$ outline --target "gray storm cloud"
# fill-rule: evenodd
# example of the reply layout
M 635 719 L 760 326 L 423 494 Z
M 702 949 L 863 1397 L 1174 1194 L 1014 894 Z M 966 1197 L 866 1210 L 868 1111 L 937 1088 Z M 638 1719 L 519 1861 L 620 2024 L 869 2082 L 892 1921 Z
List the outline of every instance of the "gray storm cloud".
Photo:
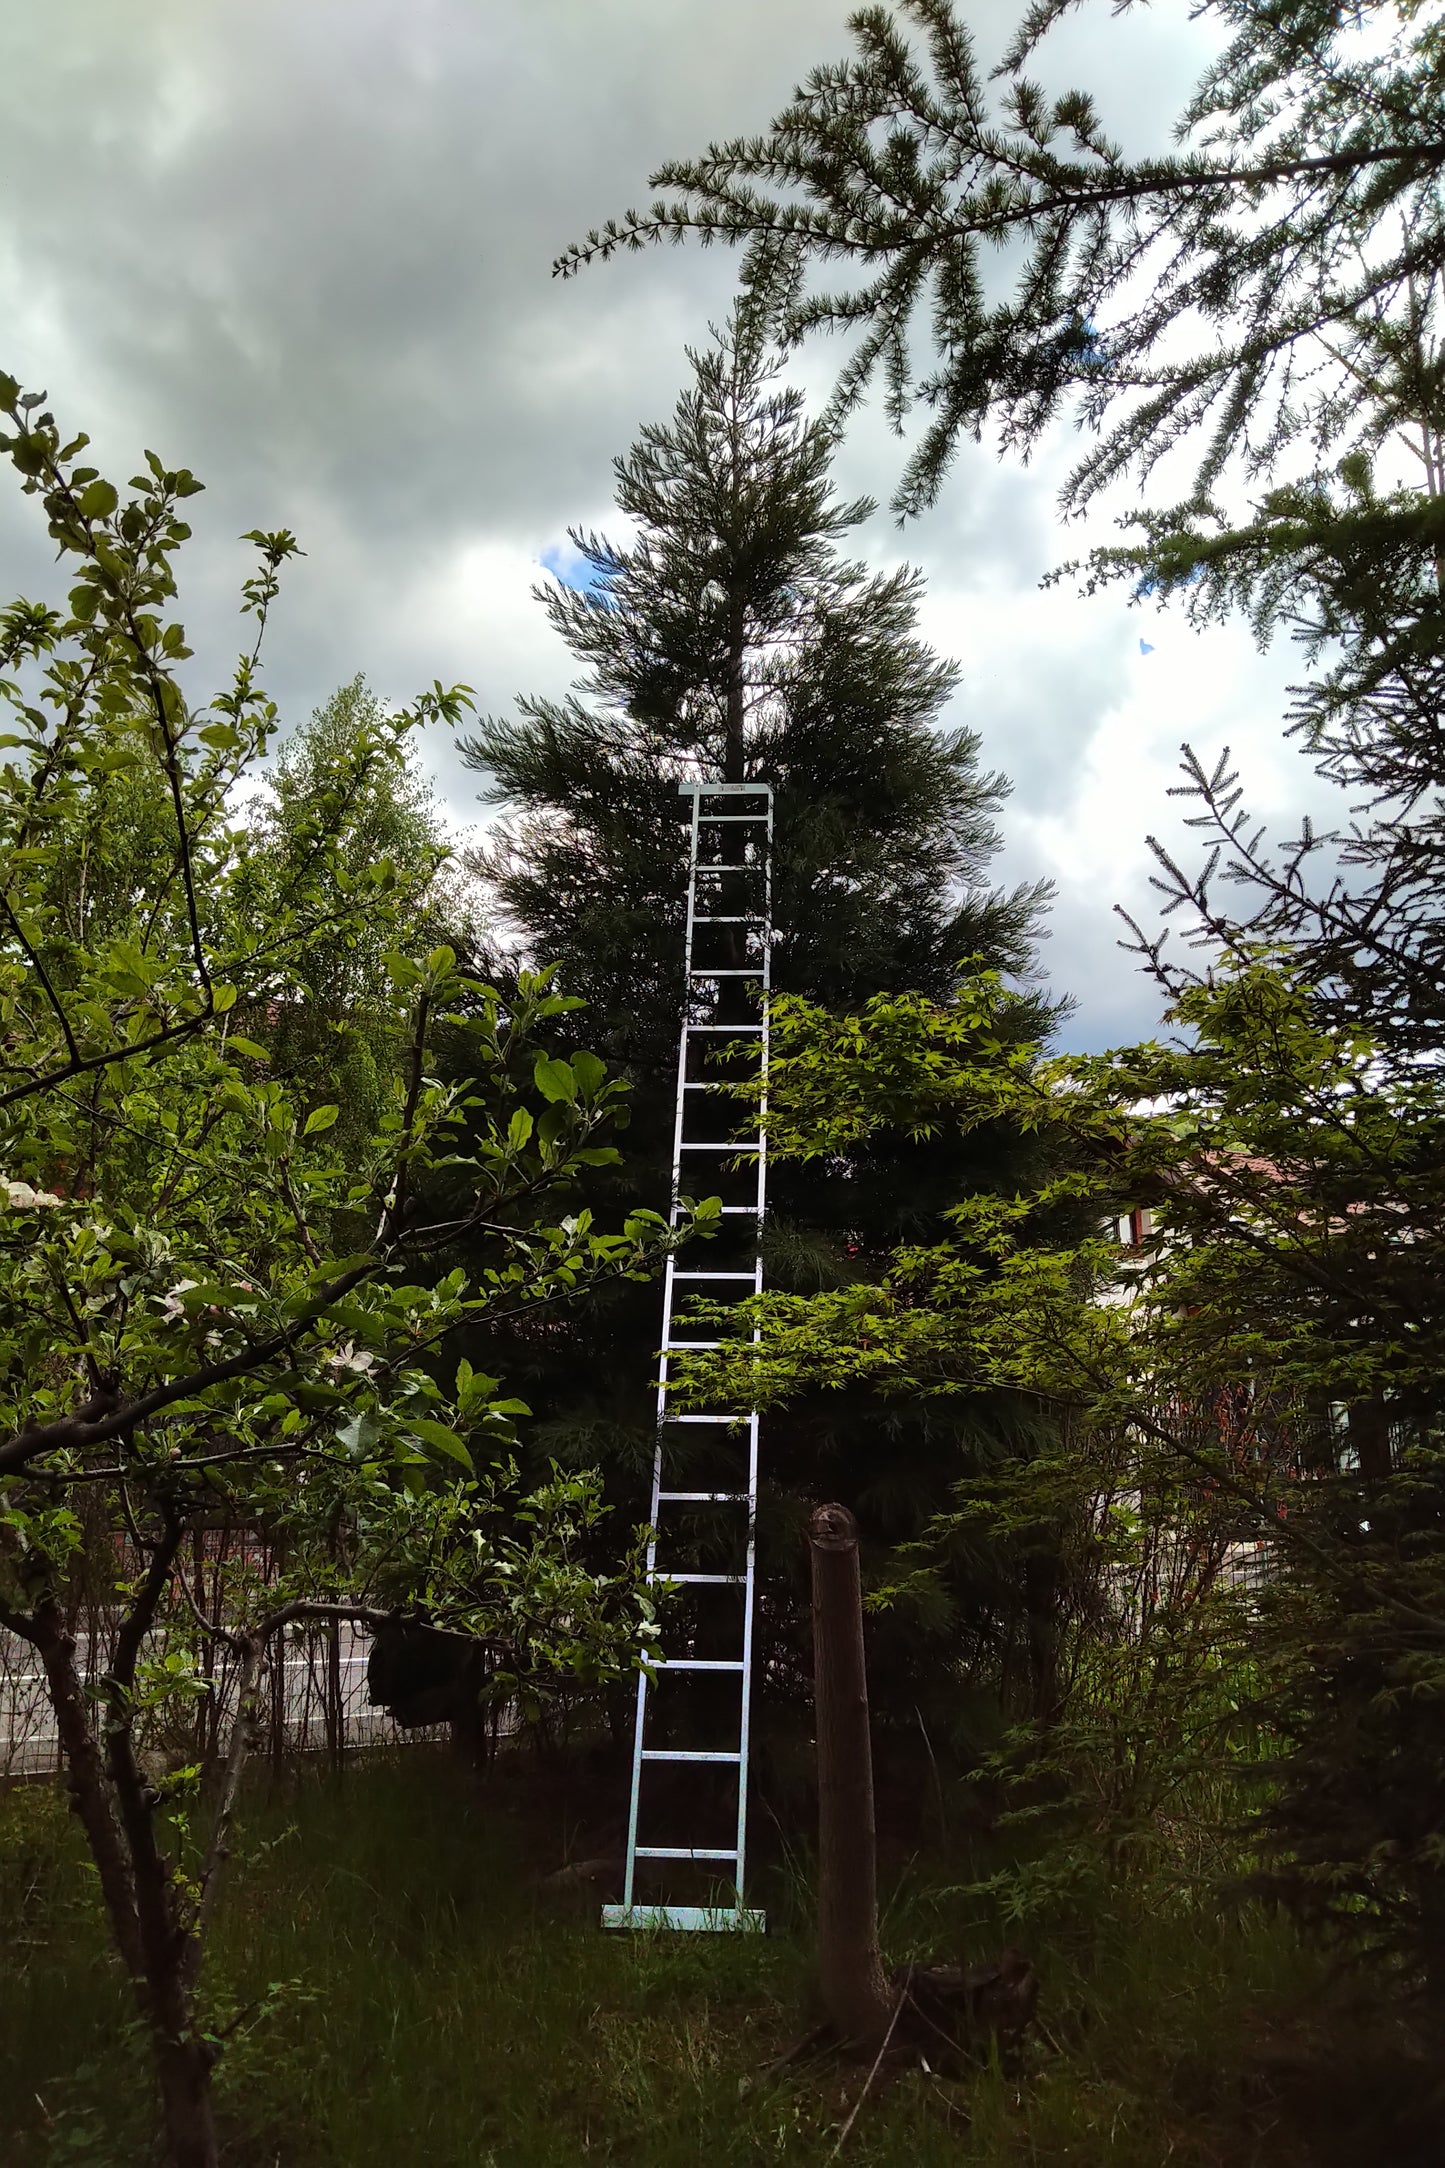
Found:
M 218 684 L 228 665 L 246 527 L 291 525 L 308 554 L 287 580 L 267 673 L 284 714 L 298 718 L 359 669 L 390 697 L 438 677 L 472 683 L 484 707 L 566 684 L 567 664 L 528 591 L 569 522 L 608 524 L 612 461 L 644 421 L 665 416 L 687 372 L 683 349 L 726 311 L 735 267 L 724 251 L 662 250 L 559 285 L 551 257 L 594 222 L 646 197 L 646 171 L 664 157 L 764 124 L 809 67 L 846 49 L 842 0 L 731 0 L 725 9 L 640 0 L 194 0 L 50 0 L 0 13 L 0 364 L 50 395 L 63 426 L 89 429 L 102 465 L 123 478 L 149 445 L 204 479 L 184 597 L 192 641 Z M 1152 1027 L 1153 995 L 1114 948 L 1109 904 L 1145 899 L 1144 831 L 1167 821 L 1162 796 L 1180 738 L 1246 751 L 1265 810 L 1284 815 L 1307 780 L 1277 729 L 1289 657 L 1258 658 L 1231 629 L 1197 640 L 1180 622 L 1036 587 L 1041 573 L 1080 542 L 1057 532 L 1051 496 L 1074 448 L 1060 441 L 1029 469 L 998 466 L 983 447 L 962 459 L 939 507 L 902 537 L 881 511 L 860 544 L 881 565 L 906 555 L 929 575 L 928 636 L 965 666 L 958 711 L 983 732 L 986 758 L 1014 776 L 1003 875 L 1059 883 L 1047 969 L 1081 1003 L 1073 1035 L 1086 1044 Z M 1049 56 L 1049 73 L 1098 83 L 1107 119 L 1132 147 L 1162 142 L 1205 49 L 1182 1 L 1115 24 L 1101 4 L 1074 19 Z M 53 575 L 39 522 L 13 489 L 0 490 L 0 590 L 44 594 Z M 875 414 L 865 414 L 840 456 L 842 485 L 888 499 L 902 452 Z M 437 782 L 458 821 L 476 818 L 471 781 L 434 745 Z M 821 396 L 836 354 L 800 356 L 797 377 Z M 974 0 L 981 33 L 1001 42 L 1013 10 Z

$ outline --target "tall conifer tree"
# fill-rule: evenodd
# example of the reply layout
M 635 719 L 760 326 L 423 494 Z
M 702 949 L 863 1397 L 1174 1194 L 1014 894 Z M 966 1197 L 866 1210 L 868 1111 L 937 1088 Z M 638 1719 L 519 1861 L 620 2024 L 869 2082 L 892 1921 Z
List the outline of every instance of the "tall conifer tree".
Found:
M 873 505 L 840 501 L 829 476 L 833 436 L 807 415 L 745 311 L 692 360 L 692 378 L 668 424 L 647 427 L 616 469 L 618 506 L 638 530 L 629 546 L 574 531 L 586 582 L 541 592 L 550 619 L 587 673 L 565 701 L 523 698 L 514 717 L 489 718 L 463 745 L 468 763 L 487 774 L 486 798 L 508 810 L 484 856 L 485 869 L 529 959 L 557 963 L 559 988 L 587 1000 L 586 1039 L 633 1080 L 634 1123 L 621 1180 L 640 1203 L 666 1203 L 682 978 L 688 828 L 679 779 L 768 780 L 776 791 L 773 985 L 843 1010 L 879 991 L 918 988 L 945 1000 L 968 960 L 1015 975 L 1030 972 L 1043 885 L 1002 893 L 985 885 L 1005 779 L 980 768 L 978 734 L 943 720 L 961 673 L 917 635 L 921 576 L 910 568 L 874 575 L 839 548 Z M 1023 1410 L 981 1400 L 913 1414 L 849 1401 L 796 1407 L 769 1421 L 763 1535 L 783 1571 L 808 1499 L 835 1492 L 854 1504 L 875 1544 L 908 1538 L 981 1456 L 1015 1445 Z M 773 1284 L 833 1285 L 863 1275 L 898 1240 L 930 1240 L 954 1183 L 1014 1186 L 1029 1146 L 1002 1132 L 927 1148 L 896 1141 L 824 1170 L 786 1166 L 772 1177 L 765 1255 Z M 582 1461 L 607 1460 L 639 1493 L 651 1457 L 656 1287 L 618 1290 L 532 1342 L 530 1387 L 543 1448 Z M 967 1599 L 983 1632 L 1024 1607 L 1003 1561 L 973 1562 Z M 1019 1029 L 1037 1028 L 1048 1009 L 1041 995 L 1019 1015 Z M 512 1376 L 529 1351 L 508 1350 Z

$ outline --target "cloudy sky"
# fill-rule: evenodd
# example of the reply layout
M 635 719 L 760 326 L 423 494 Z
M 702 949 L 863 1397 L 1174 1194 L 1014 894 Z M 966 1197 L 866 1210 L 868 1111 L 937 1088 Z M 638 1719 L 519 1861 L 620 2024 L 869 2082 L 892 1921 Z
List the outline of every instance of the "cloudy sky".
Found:
M 529 593 L 570 524 L 609 525 L 610 463 L 645 421 L 665 418 L 687 373 L 683 349 L 726 312 L 735 267 L 726 252 L 657 251 L 556 283 L 551 258 L 598 219 L 644 200 L 651 166 L 766 122 L 810 66 L 847 50 L 844 0 L 129 0 L 0 0 L 0 365 L 50 396 L 63 430 L 89 429 L 102 467 L 123 480 L 147 445 L 205 480 L 183 600 L 193 644 L 221 683 L 233 643 L 230 599 L 250 565 L 241 530 L 292 526 L 308 554 L 289 574 L 269 651 L 268 682 L 287 716 L 300 718 L 358 670 L 397 700 L 435 678 L 471 682 L 484 708 L 566 686 L 569 661 Z M 1183 738 L 1209 757 L 1233 743 L 1261 813 L 1287 826 L 1309 779 L 1278 731 L 1290 655 L 1258 656 L 1242 628 L 1195 635 L 1177 616 L 1036 587 L 1040 574 L 1089 538 L 1059 530 L 1052 496 L 1073 449 L 1065 438 L 1024 469 L 970 449 L 935 512 L 900 535 L 885 511 L 861 531 L 860 550 L 880 566 L 908 557 L 928 574 L 927 635 L 965 668 L 956 713 L 982 731 L 986 758 L 1013 776 L 1002 876 L 1056 881 L 1048 974 L 1080 1004 L 1070 1037 L 1095 1046 L 1152 1028 L 1155 1001 L 1116 944 L 1115 901 L 1148 910 L 1146 832 L 1178 833 L 1166 793 Z M 1159 146 L 1209 47 L 1183 0 L 1117 22 L 1099 0 L 1051 42 L 1046 78 L 1088 82 L 1128 148 Z M 0 592 L 46 596 L 55 584 L 32 502 L 0 486 Z M 863 415 L 840 460 L 840 484 L 888 500 L 902 453 L 876 415 Z M 458 825 L 477 819 L 473 783 L 439 740 L 428 749 L 438 788 Z M 986 50 L 1014 21 L 1010 0 L 963 0 Z M 834 359 L 824 348 L 800 359 L 794 378 L 821 397 Z

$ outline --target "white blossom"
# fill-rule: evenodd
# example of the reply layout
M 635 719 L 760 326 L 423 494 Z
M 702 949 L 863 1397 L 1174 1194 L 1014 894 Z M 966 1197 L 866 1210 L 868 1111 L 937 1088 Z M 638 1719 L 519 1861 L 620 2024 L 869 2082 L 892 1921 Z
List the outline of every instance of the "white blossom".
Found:
M 187 1278 L 179 1281 L 168 1291 L 161 1303 L 162 1315 L 169 1321 L 175 1321 L 184 1314 L 184 1306 L 181 1299 L 184 1293 L 198 1285 L 197 1281 Z
M 59 1207 L 62 1202 L 61 1197 L 49 1191 L 37 1190 L 27 1182 L 0 1177 L 0 1186 L 10 1207 L 17 1210 L 50 1209 Z
M 353 1343 L 349 1341 L 324 1358 L 324 1366 L 336 1372 L 347 1371 L 366 1376 L 375 1366 L 376 1358 L 374 1354 L 365 1350 L 357 1350 Z

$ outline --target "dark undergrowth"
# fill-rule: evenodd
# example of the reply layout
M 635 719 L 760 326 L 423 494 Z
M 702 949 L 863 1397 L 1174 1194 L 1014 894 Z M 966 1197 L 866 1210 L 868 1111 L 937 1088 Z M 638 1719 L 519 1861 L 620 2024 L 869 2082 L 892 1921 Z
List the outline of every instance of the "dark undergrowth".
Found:
M 229 2036 L 219 2078 L 228 2168 L 530 2168 L 592 2161 L 650 2167 L 830 2161 L 864 2073 L 836 2068 L 794 2082 L 744 2085 L 804 2029 L 810 1995 L 805 1862 L 772 1866 L 767 1937 L 611 1937 L 600 1932 L 592 1900 L 561 1908 L 538 1887 L 569 1837 L 545 1785 L 523 1771 L 487 1789 L 443 1755 L 417 1747 L 396 1757 L 271 1781 L 250 1800 L 209 1974 L 215 2025 Z M 1322 1963 L 1278 1916 L 1096 1872 L 1019 1927 L 965 1888 L 996 1864 L 939 1848 L 900 1865 L 886 1911 L 887 1958 L 972 1959 L 1022 1939 L 1042 1973 L 1041 2031 L 1015 2070 L 984 2066 L 965 2079 L 900 2076 L 863 2110 L 840 2155 L 845 2164 L 1004 2168 L 1004 2164 L 1109 2163 L 1111 2168 L 1276 2168 L 1389 2159 L 1421 2168 L 1445 2156 L 1418 2119 L 1419 2070 L 1402 2031 L 1328 1985 Z M 94 1887 L 56 1791 L 28 1786 L 0 1796 L 0 2161 L 4 2168 L 141 2168 L 155 2157 L 145 2065 L 100 1927 Z

